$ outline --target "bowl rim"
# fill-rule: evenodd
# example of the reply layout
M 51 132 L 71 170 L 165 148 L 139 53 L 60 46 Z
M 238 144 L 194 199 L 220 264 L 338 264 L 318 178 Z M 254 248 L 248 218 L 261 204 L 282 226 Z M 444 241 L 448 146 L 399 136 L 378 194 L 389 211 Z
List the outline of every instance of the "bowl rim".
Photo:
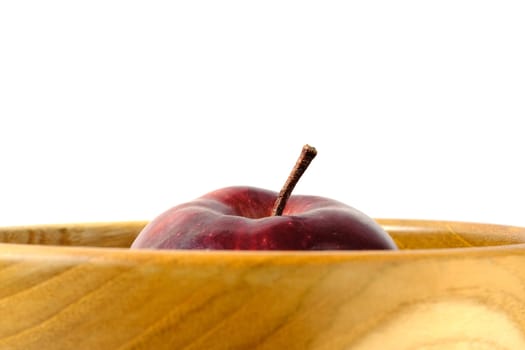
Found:
M 278 257 L 301 258 L 348 259 L 356 258 L 361 259 L 402 259 L 407 258 L 453 256 L 480 255 L 523 254 L 525 250 L 525 227 L 477 222 L 462 221 L 394 218 L 378 218 L 376 219 L 388 231 L 388 227 L 402 227 L 407 233 L 415 229 L 415 225 L 421 228 L 428 228 L 429 232 L 435 231 L 443 225 L 457 225 L 476 229 L 485 228 L 500 234 L 508 230 L 514 230 L 522 235 L 523 242 L 499 245 L 439 248 L 418 248 L 391 250 L 351 250 L 298 251 L 284 250 L 262 251 L 206 250 L 187 250 L 175 249 L 171 250 L 145 249 L 131 249 L 127 247 L 68 246 L 51 244 L 47 245 L 0 242 L 0 259 L 22 254 L 31 254 L 35 256 L 48 256 L 53 255 L 75 257 L 111 254 L 127 260 L 131 257 L 137 257 L 141 259 L 152 257 L 193 257 L 197 258 L 210 257 L 214 258 L 229 256 L 248 258 L 274 258 Z M 144 226 L 149 222 L 144 220 L 131 220 L 129 221 L 103 221 L 20 225 L 0 227 L 0 234 L 4 231 L 21 231 L 30 229 L 55 230 L 66 228 L 80 229 L 88 227 L 94 228 L 101 227 L 126 225 L 136 227 Z

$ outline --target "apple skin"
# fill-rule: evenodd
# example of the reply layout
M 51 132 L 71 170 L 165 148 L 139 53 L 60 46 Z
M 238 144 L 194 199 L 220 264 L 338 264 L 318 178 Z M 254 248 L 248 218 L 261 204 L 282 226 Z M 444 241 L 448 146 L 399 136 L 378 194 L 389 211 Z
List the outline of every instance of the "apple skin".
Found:
M 271 210 L 279 193 L 263 189 L 245 186 L 234 186 L 220 189 L 209 193 L 193 201 L 173 207 L 152 220 L 139 234 L 130 248 L 163 249 L 249 250 L 348 250 L 397 249 L 393 240 L 374 220 L 356 209 L 337 201 L 317 196 L 293 195 L 289 198 L 282 216 L 270 216 Z

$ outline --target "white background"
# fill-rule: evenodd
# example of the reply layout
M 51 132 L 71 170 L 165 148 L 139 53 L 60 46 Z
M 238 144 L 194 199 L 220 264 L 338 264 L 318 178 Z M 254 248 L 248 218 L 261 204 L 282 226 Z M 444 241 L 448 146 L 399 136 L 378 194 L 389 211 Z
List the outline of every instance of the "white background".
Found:
M 0 2 L 0 225 L 133 220 L 148 220 L 173 205 L 192 199 L 214 189 L 231 185 L 249 185 L 279 190 L 305 142 L 315 146 L 320 153 L 296 188 L 297 193 L 322 195 L 343 201 L 375 217 L 439 219 L 525 225 L 525 180 L 523 119 L 525 115 L 525 3 L 521 1 L 272 1 L 97 1 L 5 1 Z

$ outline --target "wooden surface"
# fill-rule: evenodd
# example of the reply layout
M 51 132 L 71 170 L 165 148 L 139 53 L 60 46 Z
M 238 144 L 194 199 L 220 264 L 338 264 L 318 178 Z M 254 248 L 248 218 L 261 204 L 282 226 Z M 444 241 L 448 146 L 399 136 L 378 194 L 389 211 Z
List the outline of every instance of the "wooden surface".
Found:
M 402 250 L 395 252 L 254 252 L 134 251 L 126 249 L 145 222 L 37 226 L 0 229 L 0 248 L 0 349 L 327 349 L 426 349 L 525 349 L 525 229 L 493 225 L 384 219 L 378 221 L 388 230 Z

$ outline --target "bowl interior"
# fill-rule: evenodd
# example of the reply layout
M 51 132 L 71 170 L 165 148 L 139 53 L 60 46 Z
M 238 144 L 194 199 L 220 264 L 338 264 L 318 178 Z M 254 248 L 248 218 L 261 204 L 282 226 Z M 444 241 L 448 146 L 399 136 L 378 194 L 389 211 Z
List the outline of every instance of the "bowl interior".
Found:
M 478 223 L 422 220 L 396 219 L 376 219 L 392 237 L 401 250 L 482 247 L 521 244 L 525 243 L 525 228 L 512 226 Z M 146 225 L 146 221 L 128 222 L 85 223 L 21 226 L 0 228 L 0 243 L 32 244 L 47 245 L 99 247 L 128 248 L 142 228 Z

